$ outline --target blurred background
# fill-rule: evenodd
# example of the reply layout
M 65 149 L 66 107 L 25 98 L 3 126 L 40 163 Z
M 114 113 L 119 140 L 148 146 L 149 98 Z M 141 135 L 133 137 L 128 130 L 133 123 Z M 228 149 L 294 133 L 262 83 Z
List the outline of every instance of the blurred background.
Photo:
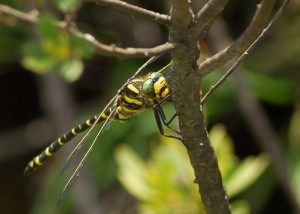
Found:
M 0 201 L 1 213 L 176 213 L 202 213 L 203 209 L 185 149 L 179 141 L 162 137 L 159 132 L 151 109 L 127 122 L 115 122 L 99 139 L 79 178 L 61 205 L 57 207 L 64 185 L 96 135 L 97 129 L 88 138 L 68 170 L 61 174 L 66 159 L 82 135 L 76 138 L 55 155 L 31 177 L 24 177 L 23 172 L 28 162 L 54 140 L 73 127 L 100 112 L 121 86 L 146 60 L 142 59 L 121 59 L 94 54 L 87 45 L 50 25 L 53 20 L 62 20 L 64 12 L 72 14 L 78 8 L 76 21 L 80 30 L 90 33 L 106 44 L 113 43 L 122 47 L 152 47 L 168 40 L 168 29 L 144 19 L 132 16 L 105 6 L 99 6 L 89 3 L 78 4 L 74 1 L 32 1 L 2 0 L 1 2 L 21 11 L 30 11 L 35 8 L 45 15 L 36 27 L 0 12 L 0 173 Z M 209 133 L 218 158 L 221 171 L 232 205 L 233 213 L 294 213 L 296 204 L 300 202 L 300 101 L 299 97 L 300 67 L 300 2 L 292 1 L 276 24 L 244 61 L 233 76 L 214 93 L 205 104 L 205 114 Z M 235 1 L 230 2 L 216 22 L 201 45 L 202 58 L 208 57 L 225 47 L 244 31 L 252 17 L 258 1 Z M 127 1 L 136 5 L 161 13 L 168 13 L 171 1 L 148 1 Z M 203 84 L 203 93 L 225 73 L 227 65 L 206 77 Z M 167 57 L 150 65 L 145 72 L 158 70 L 168 63 Z M 171 103 L 163 103 L 168 118 L 175 114 Z M 195 11 L 204 3 L 193 1 Z M 177 127 L 176 121 L 172 126 Z

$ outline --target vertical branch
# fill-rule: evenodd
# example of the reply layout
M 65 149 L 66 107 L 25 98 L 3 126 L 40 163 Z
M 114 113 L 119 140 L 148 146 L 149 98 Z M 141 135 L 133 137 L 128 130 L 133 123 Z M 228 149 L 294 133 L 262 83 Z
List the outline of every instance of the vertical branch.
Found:
M 204 121 L 204 116 L 200 102 L 199 91 L 201 80 L 196 74 L 196 62 L 199 56 L 199 51 L 197 39 L 199 32 L 192 34 L 188 32 L 193 22 L 193 17 L 189 9 L 189 5 L 187 0 L 173 0 L 173 7 L 171 13 L 170 41 L 175 45 L 176 49 L 172 51 L 173 67 L 173 98 L 176 111 L 179 116 L 179 121 L 180 131 L 196 177 L 195 182 L 199 185 L 199 190 L 205 209 L 208 214 L 225 214 L 230 213 L 229 203 L 228 198 L 222 183 L 222 180 L 215 155 L 210 143 Z

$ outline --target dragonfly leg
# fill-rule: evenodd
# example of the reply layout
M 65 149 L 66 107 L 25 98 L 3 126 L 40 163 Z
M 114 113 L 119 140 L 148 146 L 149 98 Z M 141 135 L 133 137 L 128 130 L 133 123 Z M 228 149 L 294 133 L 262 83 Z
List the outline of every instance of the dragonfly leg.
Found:
M 182 141 L 182 137 L 180 136 L 180 132 L 179 132 L 172 127 L 171 128 L 170 124 L 177 116 L 176 112 L 168 121 L 166 117 L 164 111 L 160 104 L 163 102 L 158 102 L 160 103 L 155 104 L 155 106 L 153 107 L 155 119 L 160 132 L 162 135 L 168 137 L 177 139 Z M 177 134 L 169 135 L 171 134 L 166 134 L 164 128 L 163 129 L 163 124 L 169 129 L 175 133 Z

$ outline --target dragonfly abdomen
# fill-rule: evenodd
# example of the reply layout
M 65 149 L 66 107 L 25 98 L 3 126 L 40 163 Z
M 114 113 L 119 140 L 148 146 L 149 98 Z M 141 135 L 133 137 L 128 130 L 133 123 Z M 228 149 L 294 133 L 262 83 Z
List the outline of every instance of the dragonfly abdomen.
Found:
M 100 115 L 95 115 L 95 116 L 87 120 L 71 130 L 67 132 L 62 136 L 53 142 L 43 151 L 29 162 L 24 172 L 25 175 L 30 175 L 42 165 L 57 151 L 63 146 L 70 141 L 79 134 L 85 131 L 91 127 L 96 121 L 99 123 L 100 122 L 106 120 L 108 114 L 109 116 L 110 112 L 110 108 L 109 111 L 105 112 L 101 115 L 101 118 L 97 121 L 98 117 Z

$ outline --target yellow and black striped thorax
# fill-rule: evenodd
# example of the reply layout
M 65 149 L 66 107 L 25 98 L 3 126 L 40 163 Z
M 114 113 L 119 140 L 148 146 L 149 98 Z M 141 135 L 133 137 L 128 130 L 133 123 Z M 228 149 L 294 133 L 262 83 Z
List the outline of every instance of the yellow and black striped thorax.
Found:
M 158 72 L 152 72 L 149 77 L 144 81 L 142 89 L 144 97 L 145 96 L 149 98 L 147 99 L 155 99 L 156 101 L 160 101 L 165 98 L 170 94 L 170 89 L 168 86 L 166 78 L 164 77 L 162 73 Z
M 133 116 L 145 109 L 153 106 L 153 104 L 152 100 L 144 96 L 142 92 L 142 88 L 144 80 L 139 78 L 129 81 L 123 88 L 120 92 L 118 97 L 117 100 L 117 107 L 115 119 L 120 120 L 127 120 L 131 118 Z

